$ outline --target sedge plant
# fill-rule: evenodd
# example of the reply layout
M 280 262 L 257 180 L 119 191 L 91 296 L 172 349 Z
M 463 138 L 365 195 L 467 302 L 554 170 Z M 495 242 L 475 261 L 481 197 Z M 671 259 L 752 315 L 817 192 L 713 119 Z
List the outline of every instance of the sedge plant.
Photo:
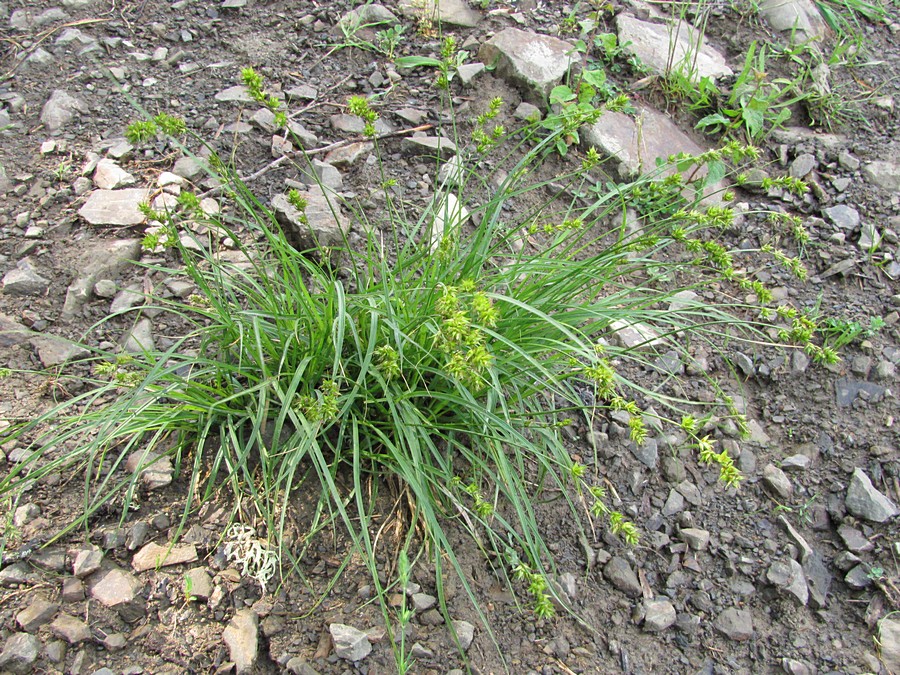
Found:
M 488 144 L 470 141 L 463 157 L 475 165 L 489 154 L 510 165 L 506 179 L 493 187 L 465 172 L 472 184 L 459 190 L 482 195 L 470 216 L 432 234 L 438 205 L 409 220 L 389 189 L 381 216 L 390 229 L 367 228 L 363 247 L 296 250 L 273 214 L 222 160 L 210 162 L 226 203 L 220 214 L 207 214 L 185 196 L 174 213 L 160 214 L 168 235 L 151 243 L 168 247 L 170 263 L 147 265 L 158 274 L 189 280 L 197 289 L 189 298 L 151 298 L 152 306 L 185 326 L 168 348 L 124 357 L 89 344 L 94 357 L 62 373 L 89 385 L 44 413 L 6 432 L 30 450 L 0 481 L 0 496 L 19 494 L 52 473 L 66 471 L 84 479 L 83 511 L 69 528 L 83 526 L 107 504 L 131 504 L 139 491 L 140 472 L 163 455 L 171 456 L 187 496 L 183 519 L 223 491 L 260 514 L 260 528 L 245 530 L 247 546 L 228 549 L 268 580 L 276 558 L 285 567 L 299 552 L 283 536 L 297 491 L 318 495 L 319 511 L 345 530 L 382 592 L 378 566 L 385 556 L 374 513 L 377 491 L 394 489 L 408 496 L 408 537 L 427 552 L 445 614 L 442 578 L 454 572 L 477 608 L 477 595 L 464 576 L 449 531 L 461 528 L 515 590 L 525 588 L 528 607 L 548 619 L 562 602 L 548 581 L 555 565 L 539 524 L 542 500 L 562 500 L 580 529 L 602 527 L 633 545 L 641 533 L 605 491 L 598 458 L 577 462 L 564 428 L 576 422 L 589 426 L 611 413 L 626 414 L 632 442 L 644 443 L 658 424 L 671 425 L 704 462 L 718 466 L 725 485 L 738 486 L 742 476 L 704 428 L 713 414 L 747 428 L 731 401 L 711 379 L 715 404 L 664 393 L 628 377 L 631 364 L 643 365 L 665 350 L 687 351 L 688 341 L 764 340 L 772 321 L 789 327 L 789 312 L 760 313 L 771 297 L 757 280 L 744 277 L 733 260 L 747 251 L 731 251 L 717 240 L 734 215 L 726 204 L 704 205 L 713 178 L 753 156 L 753 149 L 735 144 L 701 157 L 682 156 L 631 183 L 604 185 L 590 176 L 600 168 L 594 151 L 553 179 L 570 190 L 536 200 L 537 206 L 511 220 L 506 207 L 525 193 L 547 194 L 535 172 L 572 130 L 564 121 L 555 126 L 534 125 Z M 674 293 L 715 282 L 755 292 L 759 302 L 685 302 L 669 307 Z M 644 195 L 643 215 L 637 228 L 622 228 L 622 215 L 637 195 Z M 625 345 L 614 338 L 623 327 L 638 327 L 644 343 Z M 353 100 L 352 111 L 371 125 L 377 116 L 361 97 Z M 808 349 L 813 336 L 785 330 L 785 340 Z M 222 257 L 216 242 L 235 241 L 239 254 Z M 584 193 L 589 187 L 597 192 L 586 205 L 562 195 Z M 307 203 L 299 192 L 289 198 L 301 214 Z M 189 223 L 201 223 L 209 237 L 196 237 Z M 354 209 L 356 225 L 366 225 L 366 212 Z M 769 264 L 790 266 L 783 253 Z M 132 455 L 138 458 L 134 471 L 124 468 Z M 390 631 L 391 610 L 382 606 Z M 160 126 L 140 132 L 154 137 Z

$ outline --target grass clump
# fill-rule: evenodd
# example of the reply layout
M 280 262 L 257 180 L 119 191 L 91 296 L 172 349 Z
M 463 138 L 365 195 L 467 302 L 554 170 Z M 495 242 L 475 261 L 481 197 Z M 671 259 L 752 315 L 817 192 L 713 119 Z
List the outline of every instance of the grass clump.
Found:
M 439 205 L 412 221 L 388 189 L 382 215 L 390 225 L 384 237 L 373 227 L 363 248 L 339 247 L 345 265 L 319 265 L 320 252 L 293 249 L 273 215 L 233 173 L 223 168 L 218 177 L 229 204 L 220 215 L 205 215 L 190 196 L 181 198 L 179 212 L 167 215 L 165 235 L 177 264 L 150 268 L 161 275 L 188 278 L 198 289 L 188 300 L 155 300 L 157 309 L 177 316 L 189 329 L 166 350 L 127 357 L 97 351 L 89 388 L 13 431 L 33 451 L 0 482 L 2 495 L 26 490 L 52 472 L 80 472 L 85 478 L 84 512 L 73 526 L 86 523 L 106 504 L 132 502 L 139 489 L 139 471 L 167 453 L 185 481 L 185 521 L 197 507 L 226 489 L 236 497 L 235 518 L 258 512 L 255 530 L 237 527 L 228 553 L 268 583 L 275 550 L 283 566 L 302 556 L 304 542 L 327 524 L 341 523 L 383 593 L 378 573 L 390 555 L 375 522 L 380 490 L 408 503 L 406 526 L 396 548 L 422 547 L 440 583 L 447 566 L 456 570 L 469 597 L 476 599 L 460 568 L 448 530 L 462 527 L 514 588 L 523 584 L 538 617 L 550 617 L 559 599 L 547 579 L 555 564 L 539 527 L 538 511 L 543 500 L 562 501 L 578 528 L 600 526 L 634 544 L 640 533 L 604 488 L 598 455 L 578 460 L 566 427 L 589 429 L 602 417 L 624 413 L 632 442 L 643 443 L 658 425 L 670 424 L 705 463 L 717 464 L 726 485 L 738 485 L 740 474 L 704 431 L 713 415 L 747 425 L 724 395 L 705 408 L 683 396 L 646 387 L 627 374 L 670 348 L 688 357 L 689 344 L 748 335 L 759 341 L 768 323 L 757 317 L 767 290 L 734 266 L 735 255 L 716 240 L 735 215 L 726 205 L 704 207 L 700 200 L 731 162 L 740 162 L 753 152 L 736 144 L 700 157 L 680 157 L 658 174 L 607 187 L 589 175 L 600 160 L 595 153 L 553 180 L 574 194 L 594 193 L 588 202 L 562 197 L 534 172 L 565 141 L 568 125 L 530 127 L 517 148 L 518 162 L 499 154 L 504 134 L 486 132 L 487 117 L 475 129 L 492 136 L 488 149 L 476 132 L 468 157 L 489 149 L 511 169 L 499 186 L 471 185 L 471 192 L 485 194 L 471 219 L 433 233 Z M 715 280 L 757 293 L 760 304 L 685 302 L 669 307 L 676 291 L 709 286 Z M 308 531 L 288 541 L 283 538 L 298 489 L 319 497 Z M 505 206 L 526 194 L 543 195 L 531 210 L 510 222 Z M 623 228 L 624 213 L 638 195 L 647 195 L 637 227 Z M 226 238 L 238 244 L 240 261 L 224 262 L 216 243 Z M 643 332 L 643 344 L 624 345 L 614 337 L 625 326 Z M 349 105 L 370 126 L 377 116 L 362 97 Z M 202 242 L 186 224 L 201 223 L 211 236 Z M 294 192 L 287 197 L 298 210 L 306 207 L 304 197 Z M 140 459 L 137 472 L 123 470 L 132 454 Z M 245 76 L 245 83 L 262 94 L 262 83 Z M 397 661 L 406 659 L 401 641 Z

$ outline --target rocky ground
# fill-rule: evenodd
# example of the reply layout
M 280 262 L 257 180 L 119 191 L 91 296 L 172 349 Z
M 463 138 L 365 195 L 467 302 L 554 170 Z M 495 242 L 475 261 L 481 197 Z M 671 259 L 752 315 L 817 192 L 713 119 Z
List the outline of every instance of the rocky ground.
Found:
M 406 592 L 415 611 L 406 642 L 418 673 L 740 673 L 900 673 L 900 562 L 900 482 L 895 387 L 899 350 L 900 137 L 894 104 L 900 72 L 900 25 L 894 5 L 892 19 L 862 27 L 868 57 L 852 68 L 832 67 L 833 86 L 858 97 L 861 118 L 829 132 L 804 126 L 803 112 L 764 139 L 760 171 L 806 178 L 815 189 L 803 200 L 775 191 L 738 192 L 747 209 L 777 208 L 801 215 L 812 238 L 804 252 L 811 279 L 804 285 L 764 267 L 754 273 L 785 299 L 869 326 L 873 316 L 884 325 L 851 341 L 838 365 L 826 368 L 767 348 L 695 354 L 701 368 L 686 371 L 667 354 L 641 377 L 654 383 L 673 368 L 691 383 L 708 374 L 723 377 L 750 419 L 751 439 L 720 433 L 747 479 L 739 491 L 726 491 L 690 454 L 670 453 L 662 436 L 636 448 L 614 418 L 575 435 L 572 443 L 601 448 L 602 468 L 644 534 L 634 549 L 599 534 L 595 541 L 580 541 L 564 510 L 545 504 L 540 515 L 559 563 L 559 590 L 582 617 L 534 621 L 476 551 L 462 555 L 486 622 L 450 579 L 446 600 L 453 631 L 440 611 L 429 570 L 416 569 Z M 15 371 L 0 382 L 0 414 L 5 426 L 47 408 L 59 392 L 53 372 L 87 353 L 76 342 L 130 350 L 171 345 L 180 326 L 153 310 L 110 316 L 143 305 L 147 292 L 187 298 L 195 288 L 131 263 L 163 261 L 167 254 L 141 249 L 146 223 L 136 204 L 151 198 L 163 205 L 194 181 L 205 190 L 197 161 L 160 142 L 136 147 L 122 135 L 141 110 L 176 114 L 249 177 L 292 148 L 238 81 L 241 68 L 253 65 L 290 110 L 293 136 L 314 158 L 315 180 L 286 162 L 253 176 L 250 186 L 291 225 L 284 189 L 319 182 L 350 202 L 378 211 L 370 150 L 344 107 L 350 94 L 375 95 L 388 150 L 387 169 L 407 203 L 425 205 L 435 190 L 435 154 L 449 161 L 457 147 L 437 135 L 448 123 L 429 71 L 398 69 L 386 55 L 358 46 L 378 41 L 374 30 L 339 30 L 350 4 L 269 0 L 200 1 L 12 0 L 0 3 L 0 275 L 0 345 L 3 365 Z M 165 460 L 144 474 L 139 506 L 123 515 L 114 509 L 50 546 L 39 545 L 78 513 L 84 477 L 55 475 L 8 508 L 0 583 L 0 671 L 135 674 L 199 672 L 388 673 L 396 669 L 367 571 L 337 536 L 310 546 L 282 583 L 262 588 L 241 563 L 253 546 L 253 531 L 226 531 L 231 504 L 210 502 L 182 525 L 186 483 Z M 446 2 L 438 21 L 418 2 L 369 5 L 363 20 L 406 26 L 396 55 L 436 55 L 440 44 L 428 31 L 439 24 L 471 55 L 453 82 L 458 119 L 467 124 L 495 95 L 505 99 L 502 121 L 510 128 L 545 108 L 545 96 L 569 68 L 567 18 L 588 16 L 588 8 L 524 0 L 480 6 Z M 665 101 L 651 75 L 667 67 L 670 33 L 664 27 L 664 7 L 635 0 L 613 8 L 604 18 L 650 70 L 620 79 L 639 109 L 636 116 L 608 114 L 581 135 L 609 156 L 611 177 L 626 177 L 653 167 L 654 158 L 710 146 L 683 109 Z M 819 38 L 826 53 L 838 43 L 810 3 L 763 3 L 758 13 L 736 3 L 713 6 L 699 68 L 723 82 L 740 70 L 751 39 L 787 42 L 784 31 L 799 21 L 800 37 Z M 750 222 L 727 235 L 735 247 L 756 247 L 766 239 L 762 224 Z M 24 459 L 25 447 L 8 441 L 0 458 L 9 471 Z M 323 209 L 316 226 L 331 232 L 351 224 Z M 204 209 L 228 208 L 211 195 Z

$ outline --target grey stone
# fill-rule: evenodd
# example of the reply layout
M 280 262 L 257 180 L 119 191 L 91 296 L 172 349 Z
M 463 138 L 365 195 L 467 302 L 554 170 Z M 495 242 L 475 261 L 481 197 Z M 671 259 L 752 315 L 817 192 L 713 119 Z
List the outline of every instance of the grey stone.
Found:
M 756 371 L 753 361 L 749 356 L 741 352 L 735 352 L 733 356 L 733 360 L 738 369 L 742 372 L 745 377 L 752 377 Z
M 817 609 L 825 608 L 833 579 L 832 574 L 819 554 L 814 552 L 803 565 L 803 568 L 807 583 L 809 594 L 810 605 Z
M 258 615 L 250 609 L 243 609 L 237 611 L 223 632 L 223 639 L 229 651 L 230 660 L 234 662 L 236 671 L 239 675 L 254 672 L 258 658 L 259 645 L 258 626 Z
M 125 543 L 126 547 L 129 551 L 133 551 L 144 545 L 150 532 L 150 525 L 145 521 L 141 520 L 133 524 L 129 529 L 127 534 Z
M 823 213 L 826 219 L 841 229 L 849 231 L 853 231 L 859 226 L 860 220 L 859 212 L 855 209 L 844 204 L 838 204 L 838 205 L 824 209 Z
M 564 572 L 559 577 L 559 587 L 570 601 L 573 601 L 577 599 L 578 592 L 578 586 L 576 576 L 570 572 Z
M 199 160 L 193 157 L 180 157 L 175 163 L 172 169 L 172 173 L 187 180 L 192 181 L 204 175 L 204 166 Z
M 62 613 L 58 615 L 54 621 L 49 626 L 50 630 L 53 634 L 71 644 L 76 644 L 82 642 L 88 641 L 92 638 L 90 629 L 85 622 L 70 615 Z
M 56 639 L 46 642 L 45 649 L 46 658 L 52 663 L 61 663 L 65 660 L 66 646 L 64 641 Z
M 824 37 L 827 27 L 821 15 L 812 0 L 762 0 L 759 4 L 759 13 L 775 30 L 787 32 L 796 30 L 796 39 L 799 44 L 813 39 Z
M 359 163 L 362 158 L 370 154 L 374 148 L 374 144 L 370 142 L 359 142 L 349 144 L 335 149 L 327 154 L 325 158 L 326 163 L 338 169 L 347 169 Z
M 73 49 L 78 56 L 83 56 L 89 53 L 102 50 L 98 40 L 76 28 L 72 27 L 64 29 L 55 40 L 55 44 L 65 47 L 67 46 Z
M 15 586 L 24 583 L 28 580 L 30 571 L 29 567 L 24 563 L 14 563 L 0 570 L 0 585 L 7 587 Z
M 478 60 L 486 65 L 495 67 L 495 73 L 521 89 L 526 99 L 537 105 L 545 106 L 551 90 L 560 83 L 575 60 L 574 49 L 570 43 L 555 38 L 513 28 L 506 28 L 482 45 L 478 53 Z
M 151 352 L 155 350 L 155 343 L 153 335 L 153 328 L 151 320 L 143 317 L 129 330 L 122 337 L 121 342 L 125 351 L 132 354 L 138 354 L 146 352 Z
M 777 521 L 785 531 L 792 542 L 798 549 L 801 564 L 806 564 L 809 558 L 814 554 L 813 550 L 803 536 L 793 527 L 788 519 L 783 515 L 779 515 Z
M 679 513 L 685 509 L 685 501 L 683 496 L 677 490 L 671 489 L 661 512 L 663 516 L 670 517 Z
M 389 9 L 383 5 L 375 3 L 360 6 L 345 13 L 339 20 L 339 25 L 348 30 L 354 30 L 366 27 L 388 25 L 393 26 L 399 24 L 400 20 Z
M 87 113 L 88 109 L 84 102 L 61 89 L 53 90 L 51 95 L 43 107 L 41 114 L 41 121 L 52 134 L 58 132 L 72 120 L 76 112 Z
M 475 632 L 475 626 L 472 624 L 464 620 L 453 620 L 451 623 L 458 639 L 459 645 L 464 652 L 468 650 L 474 640 Z
M 864 252 L 876 251 L 881 242 L 881 236 L 874 223 L 867 221 L 861 224 L 860 229 L 860 237 L 858 241 L 859 248 Z
M 30 259 L 24 258 L 17 263 L 17 267 L 6 273 L 2 280 L 3 293 L 16 296 L 41 296 L 46 294 L 49 288 L 50 281 L 37 273 Z
M 837 406 L 846 407 L 850 406 L 860 393 L 864 392 L 870 401 L 877 402 L 881 400 L 885 393 L 885 388 L 872 382 L 864 381 L 852 380 L 848 378 L 843 378 L 835 382 L 836 396 Z
M 763 483 L 765 488 L 775 497 L 783 501 L 789 500 L 793 494 L 793 486 L 784 472 L 773 464 L 770 463 L 763 468 Z
M 661 467 L 663 474 L 667 481 L 676 484 L 686 479 L 686 469 L 683 461 L 675 456 L 667 455 L 661 460 Z
M 94 184 L 101 189 L 112 190 L 134 184 L 135 180 L 134 176 L 123 169 L 111 159 L 104 158 L 99 161 L 93 175 Z
M 317 159 L 312 159 L 312 170 L 314 174 L 313 176 L 306 175 L 310 182 L 328 190 L 336 192 L 341 190 L 343 186 L 343 179 L 339 170 L 333 166 L 327 163 Z
M 371 652 L 372 648 L 368 635 L 354 627 L 338 623 L 329 624 L 329 629 L 337 656 L 349 661 L 359 661 L 365 658 Z
M 285 93 L 286 97 L 290 100 L 304 100 L 311 101 L 317 99 L 317 92 L 316 88 L 306 84 L 302 84 L 286 90 Z
M 131 563 L 132 567 L 136 572 L 140 572 L 167 566 L 196 562 L 198 558 L 196 547 L 192 544 L 172 545 L 162 546 L 151 541 L 143 547 L 134 556 Z
M 41 597 L 37 597 L 30 602 L 28 606 L 16 615 L 16 623 L 26 632 L 32 633 L 36 632 L 39 628 L 52 620 L 59 608 L 59 604 L 54 602 L 50 602 Z
M 682 131 L 664 114 L 648 107 L 639 107 L 636 117 L 622 113 L 606 111 L 593 125 L 583 127 L 581 131 L 581 143 L 585 148 L 594 147 L 604 155 L 612 158 L 618 162 L 616 170 L 622 180 L 632 178 L 644 172 L 657 171 L 657 160 L 666 160 L 671 155 L 682 153 L 696 155 L 702 153 L 703 149 Z
M 312 251 L 322 247 L 338 247 L 343 245 L 350 230 L 350 222 L 342 215 L 338 204 L 331 204 L 321 190 L 314 189 L 310 191 L 299 191 L 300 195 L 307 203 L 304 213 L 300 213 L 288 200 L 286 196 L 280 194 L 273 197 L 272 204 L 276 217 L 283 227 L 287 240 L 300 251 Z
M 68 287 L 65 301 L 61 314 L 64 319 L 72 319 L 88 301 L 100 280 L 111 280 L 116 278 L 129 262 L 140 260 L 141 252 L 139 239 L 120 239 L 111 241 L 102 241 L 85 251 L 78 267 L 75 280 Z M 115 292 L 113 283 L 113 296 Z
M 22 69 L 27 71 L 44 68 L 55 62 L 55 59 L 51 53 L 40 47 L 38 47 L 26 58 L 23 64 Z
M 655 469 L 658 463 L 658 444 L 656 440 L 652 438 L 648 438 L 642 443 L 630 442 L 630 448 L 633 455 L 644 465 L 651 469 Z
M 2 653 L 0 653 L 0 670 L 13 673 L 30 673 L 39 655 L 42 645 L 38 638 L 28 633 L 13 633 L 5 641 Z
M 415 642 L 410 650 L 410 655 L 414 658 L 419 660 L 424 659 L 434 659 L 434 652 L 418 642 Z
M 116 295 L 118 288 L 115 282 L 107 279 L 101 279 L 94 284 L 93 291 L 96 296 L 101 298 L 110 299 Z
M 878 622 L 878 641 L 880 645 L 880 655 L 885 668 L 890 673 L 900 673 L 900 622 L 888 617 L 887 617 Z
M 288 120 L 288 129 L 290 133 L 290 140 L 302 148 L 307 149 L 315 148 L 318 143 L 318 139 L 316 135 L 307 129 L 302 125 L 292 120 Z M 380 119 L 375 125 L 377 131 L 379 130 L 381 122 Z
M 92 547 L 87 549 L 83 549 L 77 552 L 73 565 L 73 575 L 79 578 L 83 578 L 88 576 L 99 570 L 104 556 L 102 551 L 97 547 Z
M 665 599 L 657 599 L 653 600 L 645 600 L 644 605 L 645 618 L 644 621 L 644 629 L 651 632 L 657 632 L 665 630 L 671 626 L 676 622 L 676 610 L 670 601 Z
M 40 507 L 36 504 L 28 503 L 16 508 L 13 517 L 13 525 L 18 528 L 21 528 L 39 517 L 41 513 Z
M 721 633 L 730 639 L 739 642 L 749 640 L 753 634 L 753 625 L 752 616 L 749 610 L 745 610 L 734 608 L 729 608 L 719 614 L 714 621 L 714 627 Z
M 816 671 L 806 663 L 798 660 L 785 657 L 781 661 L 782 669 L 789 675 L 815 675 Z
M 446 187 L 459 185 L 465 182 L 466 169 L 463 160 L 459 155 L 455 155 L 441 165 L 438 172 L 438 182 L 442 187 Z
M 853 553 L 860 553 L 870 551 L 874 549 L 874 543 L 867 539 L 861 531 L 847 524 L 842 524 L 838 529 L 838 533 L 846 548 Z
M 30 339 L 34 334 L 33 332 L 7 315 L 0 314 L 0 347 L 7 347 L 23 343 Z
M 168 455 L 158 455 L 138 450 L 129 455 L 126 461 L 125 470 L 133 474 L 140 471 L 140 480 L 148 489 L 152 490 L 167 486 L 172 482 L 174 471 L 171 459 Z
M 317 671 L 310 666 L 306 660 L 300 657 L 294 657 L 287 661 L 285 666 L 292 675 L 319 675 L 318 671 Z
M 400 0 L 399 7 L 401 12 L 408 17 L 418 19 L 429 19 L 436 23 L 469 28 L 476 27 L 481 17 L 478 12 L 470 8 L 464 0 Z
M 459 66 L 456 73 L 462 85 L 467 87 L 471 85 L 477 76 L 486 71 L 486 66 L 482 63 L 476 62 L 474 63 L 467 63 Z
M 438 599 L 431 595 L 424 593 L 414 593 L 411 598 L 412 604 L 415 610 L 419 612 L 423 612 L 435 606 Z
M 151 190 L 142 188 L 129 188 L 118 190 L 96 190 L 92 192 L 83 206 L 79 209 L 78 214 L 92 225 L 113 225 L 122 226 L 142 224 L 146 216 L 138 209 L 139 204 L 147 202 L 152 194 Z
M 702 34 L 686 21 L 674 22 L 668 25 L 643 21 L 623 12 L 616 17 L 619 44 L 628 52 L 638 57 L 640 61 L 658 75 L 667 76 L 670 70 L 683 73 L 696 82 L 705 76 L 713 80 L 733 74 L 723 55 L 713 48 L 706 44 Z
M 804 153 L 799 155 L 794 159 L 789 168 L 789 174 L 795 178 L 802 179 L 810 173 L 815 168 L 817 164 L 815 156 L 810 153 Z
M 333 128 L 339 131 L 349 133 L 362 134 L 365 129 L 365 122 L 360 118 L 356 116 L 347 114 L 338 114 L 330 117 L 329 120 Z M 391 125 L 383 119 L 380 118 L 374 122 L 374 129 L 376 133 L 380 135 L 390 133 L 393 129 Z
M 610 583 L 614 587 L 631 597 L 639 597 L 642 593 L 642 587 L 636 575 L 627 561 L 623 558 L 614 555 L 604 567 L 603 571 L 603 575 Z
M 28 341 L 36 349 L 39 359 L 46 369 L 71 361 L 86 358 L 91 355 L 90 350 L 83 346 L 60 337 L 49 335 L 34 336 Z
M 681 375 L 684 371 L 684 365 L 682 361 L 681 356 L 676 350 L 669 350 L 654 361 L 653 366 L 656 370 L 663 374 L 674 376 Z
M 623 319 L 619 319 L 610 323 L 609 328 L 612 333 L 612 339 L 621 347 L 625 349 L 636 349 L 649 348 L 657 345 L 661 343 L 658 333 L 650 326 L 646 323 L 630 322 Z
M 126 311 L 134 307 L 144 304 L 147 299 L 139 284 L 132 284 L 119 292 L 113 300 L 110 306 L 110 313 L 113 314 Z
M 809 594 L 804 572 L 801 565 L 793 559 L 782 561 L 775 561 L 768 569 L 766 577 L 768 582 L 776 586 L 793 597 L 803 606 L 807 604 Z
M 514 112 L 514 118 L 527 122 L 536 122 L 541 120 L 543 116 L 540 108 L 530 103 L 524 101 L 519 104 Z
M 116 568 L 109 571 L 90 587 L 90 594 L 93 599 L 97 600 L 107 607 L 114 608 L 120 605 L 133 602 L 141 589 L 142 584 L 135 576 L 124 570 Z
M 688 480 L 685 480 L 678 484 L 676 488 L 692 506 L 700 506 L 702 503 L 702 494 L 697 486 Z
M 871 480 L 865 472 L 857 468 L 852 475 L 845 500 L 846 509 L 854 516 L 873 522 L 882 523 L 900 514 L 896 505 L 873 486 Z
M 873 580 L 870 574 L 870 568 L 864 564 L 858 564 L 849 571 L 845 576 L 844 581 L 849 587 L 855 590 L 862 590 L 871 586 Z
M 786 472 L 802 472 L 809 468 L 811 461 L 807 455 L 799 454 L 787 457 L 781 461 L 781 469 Z M 803 352 L 794 352 L 798 354 Z
M 242 85 L 235 85 L 219 92 L 214 97 L 216 101 L 223 102 L 228 102 L 249 103 L 254 102 L 254 100 L 246 86 Z
M 185 573 L 185 590 L 187 594 L 201 601 L 205 601 L 212 595 L 213 589 L 212 579 L 207 571 L 202 568 L 194 568 Z
M 838 161 L 841 167 L 848 171 L 855 171 L 859 168 L 861 163 L 859 159 L 854 156 L 847 150 L 843 150 L 838 155 Z
M 697 551 L 705 550 L 708 546 L 711 534 L 707 531 L 699 528 L 685 528 L 680 531 L 680 536 L 691 549 Z
M 877 186 L 891 192 L 900 192 L 900 164 L 886 161 L 874 161 L 866 164 L 862 170 L 865 177 L 871 182 Z
M 411 155 L 431 157 L 436 157 L 448 159 L 456 155 L 457 151 L 457 147 L 454 142 L 449 139 L 438 136 L 416 136 L 403 138 L 401 142 L 401 149 L 406 153 Z
M 254 113 L 250 118 L 250 122 L 266 133 L 270 134 L 275 133 L 278 129 L 274 112 L 267 108 L 261 108 Z
M 103 577 L 90 588 L 91 597 L 106 606 L 117 611 L 122 620 L 131 624 L 146 615 L 146 605 L 143 599 L 139 594 L 143 585 L 139 579 L 127 571 L 116 568 L 106 573 Z

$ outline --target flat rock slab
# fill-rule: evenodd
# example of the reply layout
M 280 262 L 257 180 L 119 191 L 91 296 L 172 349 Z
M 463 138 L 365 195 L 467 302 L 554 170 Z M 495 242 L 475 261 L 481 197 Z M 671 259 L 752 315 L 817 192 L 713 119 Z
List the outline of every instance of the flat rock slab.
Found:
M 10 347 L 26 342 L 33 337 L 35 333 L 21 324 L 10 316 L 4 314 L 0 314 L 0 347 Z
M 895 192 L 900 192 L 900 164 L 886 161 L 874 161 L 866 164 L 862 170 L 865 177 L 871 182 L 877 186 L 888 191 Z
M 73 119 L 76 113 L 88 113 L 88 107 L 81 99 L 74 97 L 63 90 L 58 89 L 53 91 L 42 110 L 41 121 L 52 134 L 58 132 Z
M 40 640 L 36 637 L 27 633 L 12 633 L 5 642 L 2 653 L 0 653 L 0 667 L 4 672 L 21 673 L 32 673 L 33 665 L 37 659 L 42 647 Z
M 812 0 L 761 0 L 758 7 L 760 16 L 768 22 L 777 31 L 792 31 L 796 29 L 796 42 L 804 42 L 814 38 L 821 38 L 825 35 L 827 27 L 821 15 Z
M 705 44 L 701 33 L 685 21 L 668 24 L 654 23 L 640 20 L 623 13 L 618 16 L 616 20 L 619 42 L 625 50 L 637 57 L 642 63 L 660 76 L 664 76 L 671 72 L 682 72 L 695 82 L 707 76 L 713 80 L 734 74 L 723 55 L 713 48 Z
M 526 98 L 536 105 L 545 105 L 551 90 L 560 83 L 576 59 L 573 45 L 560 39 L 514 28 L 506 28 L 481 46 L 477 59 L 489 67 L 496 66 L 495 74 L 505 79 L 522 91 Z
M 75 644 L 91 640 L 92 636 L 90 629 L 85 622 L 73 616 L 66 614 L 59 614 L 49 627 L 51 633 L 71 644 Z
M 229 650 L 230 659 L 235 665 L 236 673 L 241 674 L 253 672 L 258 658 L 258 617 L 252 610 L 244 609 L 238 611 L 231 620 L 223 633 L 223 639 Z
M 63 338 L 50 335 L 40 335 L 31 338 L 30 343 L 35 349 L 42 364 L 46 368 L 55 367 L 72 360 L 84 359 L 90 356 L 90 352 L 86 347 Z
M 885 618 L 880 621 L 878 626 L 879 634 L 879 642 L 881 646 L 881 657 L 884 665 L 888 672 L 900 672 L 900 622 L 896 621 L 891 618 Z
M 276 195 L 271 202 L 278 222 L 283 226 L 285 234 L 289 242 L 299 251 L 311 251 L 321 247 L 342 247 L 351 228 L 350 221 L 341 214 L 339 205 L 331 199 L 331 201 L 319 190 L 299 191 L 300 197 L 306 200 L 306 207 L 303 213 L 294 207 L 284 195 Z
M 717 616 L 714 622 L 714 627 L 721 633 L 732 640 L 740 642 L 748 640 L 753 636 L 753 627 L 752 616 L 749 610 L 744 610 L 730 607 Z
M 373 649 L 366 633 L 348 625 L 336 623 L 332 623 L 329 627 L 336 655 L 341 658 L 350 661 L 359 661 L 366 657 Z
M 475 27 L 481 19 L 481 15 L 476 11 L 470 8 L 464 0 L 400 0 L 399 9 L 404 16 L 416 19 L 429 19 L 434 22 L 455 26 L 470 28 Z
M 138 208 L 140 204 L 148 201 L 152 190 L 141 188 L 131 188 L 119 190 L 96 190 L 92 192 L 83 206 L 79 209 L 78 214 L 92 225 L 114 225 L 119 226 L 136 225 L 144 222 L 145 216 Z
M 198 556 L 194 545 L 188 545 L 164 546 L 151 542 L 139 550 L 132 559 L 132 566 L 135 571 L 140 572 L 156 568 L 198 561 Z
M 870 478 L 865 472 L 857 468 L 852 475 L 845 500 L 846 509 L 854 516 L 873 522 L 882 523 L 900 514 L 900 511 L 894 503 L 874 487 Z
M 700 146 L 678 128 L 666 115 L 651 108 L 639 108 L 637 117 L 617 112 L 605 112 L 595 124 L 583 127 L 581 131 L 582 146 L 595 148 L 603 154 L 619 161 L 617 172 L 622 179 L 631 179 L 642 173 L 655 171 L 657 159 L 665 160 L 671 155 L 683 152 L 693 155 L 705 152 Z
M 112 569 L 90 588 L 90 595 L 107 607 L 114 607 L 120 604 L 133 601 L 141 586 L 141 582 L 132 574 L 120 569 Z

